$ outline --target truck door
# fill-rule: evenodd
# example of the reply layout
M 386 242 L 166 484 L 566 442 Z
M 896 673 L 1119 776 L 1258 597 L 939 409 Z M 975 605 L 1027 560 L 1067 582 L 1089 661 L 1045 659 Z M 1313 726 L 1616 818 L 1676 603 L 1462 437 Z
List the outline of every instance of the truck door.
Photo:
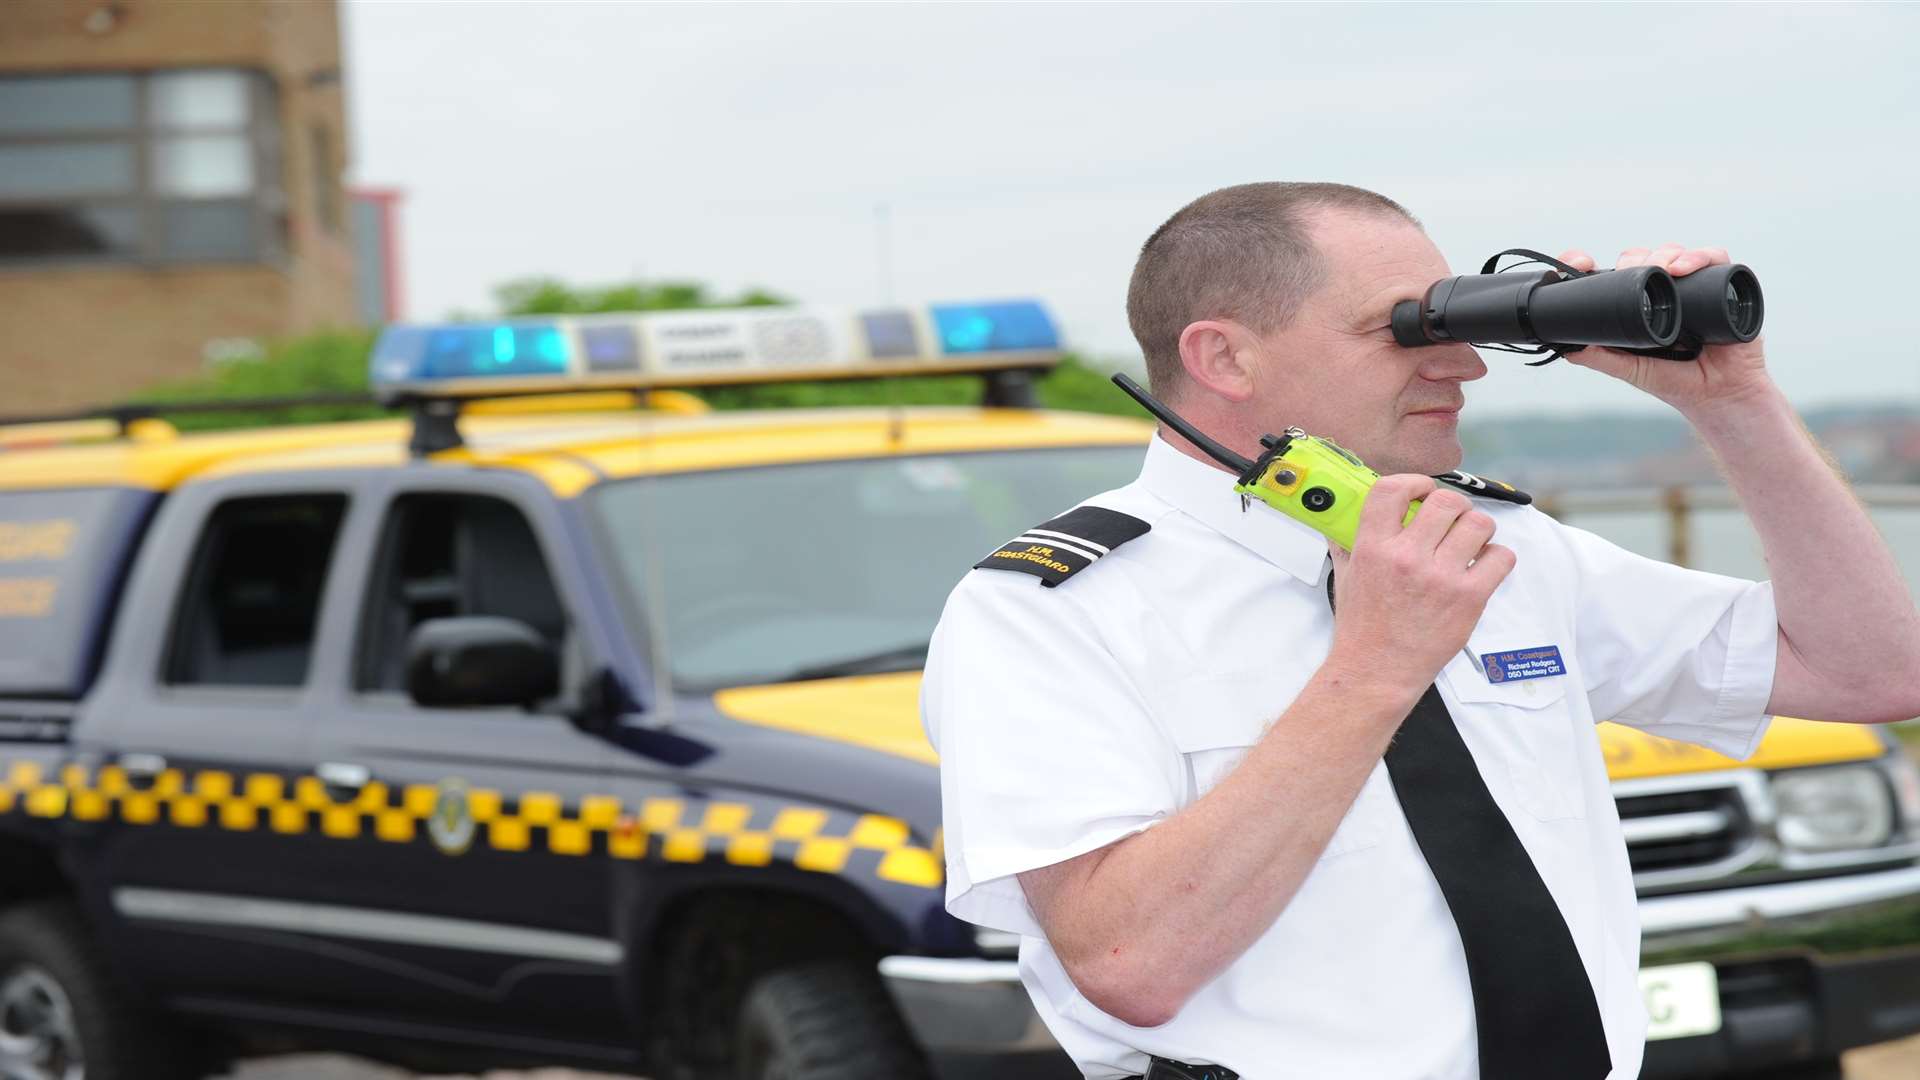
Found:
M 181 1003 L 253 992 L 300 978 L 297 947 L 262 952 L 257 946 L 289 937 L 248 905 L 282 899 L 326 828 L 300 779 L 307 773 L 304 741 L 316 678 L 316 637 L 354 502 L 351 484 L 314 479 L 188 485 L 165 502 L 123 600 L 99 685 L 82 707 L 69 771 L 75 862 L 116 957 Z
M 590 1040 L 619 1030 L 617 977 L 623 957 L 611 924 L 606 844 L 617 822 L 604 783 L 607 743 L 582 732 L 564 714 L 557 696 L 578 664 L 568 662 L 553 699 L 528 708 L 424 708 L 413 703 L 406 690 L 408 636 L 429 619 L 493 615 L 530 626 L 561 658 L 580 659 L 578 624 L 556 553 L 569 549 L 550 493 L 532 480 L 492 472 L 463 478 L 436 470 L 396 481 L 371 540 L 357 614 L 337 635 L 350 645 L 344 677 L 313 734 L 311 769 L 337 804 L 354 808 L 361 832 L 353 841 L 321 846 L 299 867 L 303 902 L 339 962 L 317 988 L 345 1005 L 441 1024 L 483 1026 L 495 1036 L 519 1030 Z

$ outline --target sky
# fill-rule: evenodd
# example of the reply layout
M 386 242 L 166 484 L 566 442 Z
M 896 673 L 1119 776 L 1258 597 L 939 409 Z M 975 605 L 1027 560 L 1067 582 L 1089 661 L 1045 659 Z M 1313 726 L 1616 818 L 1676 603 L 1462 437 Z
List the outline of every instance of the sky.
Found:
M 1671 242 L 1722 246 L 1756 271 L 1765 289 L 1769 367 L 1800 407 L 1847 402 L 1920 404 L 1920 285 L 1910 268 L 1920 242 L 1919 8 L 1905 5 L 1649 5 L 639 4 L 346 0 L 343 11 L 354 183 L 400 188 L 408 317 L 490 312 L 495 285 L 531 274 L 587 285 L 643 280 L 699 280 L 723 295 L 758 286 L 800 302 L 840 305 L 1039 296 L 1052 306 L 1072 347 L 1118 366 L 1139 364 L 1123 304 L 1138 245 L 1181 205 L 1217 187 L 1257 180 L 1333 180 L 1380 190 L 1413 210 L 1457 273 L 1503 248 L 1588 249 L 1608 264 L 1620 249 Z M 1468 387 L 1468 417 L 1663 407 L 1600 374 L 1562 364 L 1530 371 L 1515 358 L 1489 352 L 1490 376 Z

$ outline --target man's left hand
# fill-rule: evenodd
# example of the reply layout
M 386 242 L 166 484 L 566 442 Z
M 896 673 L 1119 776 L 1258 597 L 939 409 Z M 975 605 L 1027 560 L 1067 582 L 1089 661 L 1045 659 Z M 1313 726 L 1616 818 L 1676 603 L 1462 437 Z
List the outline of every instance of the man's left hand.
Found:
M 1765 367 L 1763 337 L 1750 342 L 1706 346 L 1695 361 L 1675 361 L 1591 346 L 1565 357 L 1570 363 L 1607 373 L 1655 396 L 1686 414 L 1732 405 L 1767 390 L 1772 384 Z M 1662 267 L 1677 279 L 1712 265 L 1730 263 L 1729 254 L 1722 248 L 1689 249 L 1671 242 L 1656 249 L 1634 248 L 1622 252 L 1614 269 L 1651 265 Z M 1583 251 L 1569 250 L 1560 256 L 1561 261 L 1585 272 L 1596 269 L 1595 259 Z

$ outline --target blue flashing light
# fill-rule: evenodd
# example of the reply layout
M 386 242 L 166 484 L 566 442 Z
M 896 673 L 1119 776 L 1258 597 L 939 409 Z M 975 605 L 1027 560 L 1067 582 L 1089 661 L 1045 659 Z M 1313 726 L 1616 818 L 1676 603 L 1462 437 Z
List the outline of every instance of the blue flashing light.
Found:
M 963 305 L 933 305 L 931 311 L 945 355 L 1056 350 L 1061 346 L 1058 331 L 1043 307 L 1033 300 Z
M 374 349 L 371 364 L 372 379 L 376 384 L 484 377 L 563 375 L 571 370 L 571 348 L 566 334 L 555 324 L 515 323 L 495 324 L 390 327 L 383 332 Z
M 423 327 L 396 325 L 388 327 L 381 332 L 372 351 L 370 366 L 371 381 L 376 384 L 405 382 L 415 376 L 429 332 Z

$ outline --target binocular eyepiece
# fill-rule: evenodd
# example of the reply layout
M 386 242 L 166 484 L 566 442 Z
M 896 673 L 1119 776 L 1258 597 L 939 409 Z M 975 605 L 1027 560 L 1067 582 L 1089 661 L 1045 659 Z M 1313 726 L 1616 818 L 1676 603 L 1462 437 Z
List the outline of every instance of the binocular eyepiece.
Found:
M 1694 360 L 1705 345 L 1752 341 L 1763 323 L 1763 296 L 1756 276 L 1743 264 L 1709 266 L 1678 279 L 1659 267 L 1644 266 L 1617 271 L 1583 273 L 1532 252 L 1503 252 L 1524 254 L 1559 268 L 1533 273 L 1511 272 L 1453 276 L 1433 283 L 1421 300 L 1396 303 L 1390 321 L 1395 340 L 1405 348 L 1448 342 L 1538 347 L 1535 351 L 1569 351 L 1576 346 L 1598 345 L 1675 360 Z M 1499 255 L 1484 268 L 1491 272 Z

